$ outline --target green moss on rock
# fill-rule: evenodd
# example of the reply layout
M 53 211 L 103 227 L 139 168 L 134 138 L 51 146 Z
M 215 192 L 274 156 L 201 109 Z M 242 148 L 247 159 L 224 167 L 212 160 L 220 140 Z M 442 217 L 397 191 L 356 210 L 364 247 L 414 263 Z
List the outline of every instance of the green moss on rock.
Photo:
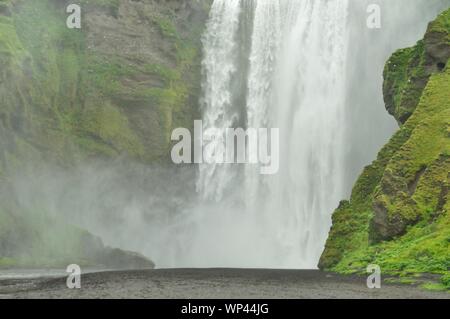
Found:
M 356 183 L 349 202 L 343 202 L 333 215 L 333 224 L 326 247 L 319 264 L 320 268 L 345 273 L 364 272 L 368 264 L 377 263 L 385 274 L 407 275 L 425 273 L 435 273 L 443 275 L 442 282 L 448 287 L 448 274 L 450 267 L 450 208 L 448 191 L 450 180 L 450 134 L 450 70 L 448 63 L 450 52 L 438 54 L 434 47 L 450 48 L 448 21 L 450 10 L 448 10 L 431 23 L 424 40 L 419 42 L 416 47 L 398 51 L 389 61 L 385 70 L 385 96 L 392 104 L 387 104 L 388 109 L 402 125 L 399 130 L 383 148 L 374 162 L 366 168 Z M 441 69 L 437 67 L 436 61 L 441 61 L 446 55 L 445 68 Z M 436 39 L 443 41 L 437 46 Z
M 404 124 L 415 110 L 425 87 L 431 75 L 444 69 L 450 56 L 450 41 L 449 16 L 448 12 L 443 12 L 436 20 L 429 24 L 425 37 L 414 47 L 400 50 L 394 53 L 386 64 L 384 75 L 385 80 L 383 89 L 386 108 L 390 114 L 394 116 L 400 124 Z
M 67 29 L 66 24 L 67 14 L 65 8 L 71 1 L 42 0 L 36 1 L 0 0 L 0 186 L 8 184 L 10 178 L 28 166 L 43 163 L 66 168 L 93 158 L 113 159 L 119 156 L 144 163 L 167 162 L 170 152 L 170 133 L 175 126 L 191 127 L 198 112 L 197 104 L 200 85 L 200 38 L 207 15 L 207 1 L 143 1 L 87 0 L 80 1 L 83 16 L 81 30 Z M 0 204 L 0 265 L 44 265 L 64 263 L 73 258 L 87 260 L 84 240 L 94 243 L 91 235 L 52 216 L 36 207 L 27 213 L 3 200 Z M 126 252 L 115 250 L 104 256 L 122 263 L 131 258 L 138 264 L 143 260 L 138 256 L 131 256 Z

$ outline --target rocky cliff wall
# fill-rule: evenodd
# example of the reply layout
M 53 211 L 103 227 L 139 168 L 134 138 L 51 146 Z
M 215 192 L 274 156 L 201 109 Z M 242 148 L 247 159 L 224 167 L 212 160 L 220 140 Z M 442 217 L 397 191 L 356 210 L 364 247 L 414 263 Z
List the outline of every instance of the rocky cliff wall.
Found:
M 169 155 L 170 133 L 175 126 L 191 127 L 194 119 L 198 113 L 198 98 L 200 87 L 200 75 L 201 35 L 208 12 L 207 1 L 105 0 L 81 1 L 82 17 L 82 26 L 80 30 L 66 28 L 66 8 L 70 1 L 46 0 L 42 1 L 4 0 L 0 2 L 0 140 L 0 172 L 6 172 L 31 162 L 54 161 L 60 165 L 70 165 L 91 158 L 108 158 L 122 156 L 144 162 L 166 161 Z
M 151 267 L 152 263 L 141 256 L 105 247 L 98 238 L 77 227 L 68 225 L 64 219 L 50 215 L 38 205 L 22 205 L 20 193 L 14 192 L 10 186 L 17 172 L 39 171 L 39 166 L 69 168 L 93 160 L 123 158 L 127 161 L 146 163 L 168 163 L 171 131 L 176 127 L 191 127 L 198 114 L 198 101 L 200 89 L 201 37 L 209 9 L 209 1 L 187 0 L 83 0 L 78 2 L 81 7 L 81 29 L 70 29 L 66 27 L 67 7 L 73 1 L 57 0 L 0 0 L 0 266 L 58 266 L 75 262 L 120 267 Z
M 450 68 L 448 63 L 450 56 L 450 9 L 430 24 L 424 38 L 414 47 L 397 51 L 386 64 L 384 90 L 387 110 L 394 115 L 401 127 L 370 166 L 366 167 L 356 183 L 349 201 L 343 201 L 333 215 L 333 225 L 319 267 L 344 273 L 364 272 L 368 264 L 378 264 L 384 273 L 408 276 L 423 273 L 435 273 L 441 275 L 442 285 L 448 288 L 450 283 L 450 207 L 448 195 L 450 172 Z

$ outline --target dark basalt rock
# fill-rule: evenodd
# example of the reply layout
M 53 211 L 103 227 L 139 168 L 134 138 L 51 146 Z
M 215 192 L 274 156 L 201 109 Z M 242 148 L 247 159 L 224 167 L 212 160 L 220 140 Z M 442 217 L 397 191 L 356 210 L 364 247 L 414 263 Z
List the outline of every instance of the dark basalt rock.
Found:
M 110 269 L 153 269 L 155 266 L 154 262 L 143 255 L 135 252 L 105 246 L 100 238 L 92 235 L 86 232 L 82 239 L 82 252 L 88 263 L 96 267 L 102 267 Z

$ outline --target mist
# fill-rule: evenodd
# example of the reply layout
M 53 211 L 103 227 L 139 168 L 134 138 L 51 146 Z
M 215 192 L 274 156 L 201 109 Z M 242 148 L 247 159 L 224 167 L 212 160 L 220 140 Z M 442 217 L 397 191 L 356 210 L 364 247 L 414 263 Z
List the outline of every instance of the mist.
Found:
M 314 216 L 299 220 L 288 211 L 284 211 L 283 194 L 278 194 L 275 201 L 265 202 L 269 190 L 282 189 L 277 186 L 286 180 L 269 177 L 255 183 L 267 185 L 254 191 L 253 179 L 245 179 L 253 168 L 200 166 L 190 165 L 183 166 L 133 163 L 126 159 L 113 162 L 95 161 L 71 169 L 29 165 L 29 169 L 11 178 L 9 196 L 13 197 L 20 210 L 31 214 L 36 209 L 88 230 L 110 246 L 139 252 L 153 260 L 159 268 L 188 267 L 314 268 L 322 251 L 331 222 L 331 215 L 341 199 L 348 198 L 353 184 L 365 165 L 369 164 L 399 126 L 385 110 L 382 93 L 382 72 L 388 57 L 397 49 L 413 45 L 424 33 L 428 24 L 440 10 L 449 6 L 449 1 L 431 0 L 402 0 L 366 1 L 352 0 L 348 6 L 347 37 L 343 41 L 348 44 L 342 70 L 346 76 L 341 98 L 343 102 L 339 115 L 344 124 L 335 119 L 333 128 L 340 128 L 339 161 L 330 171 L 333 175 L 339 167 L 339 176 L 319 196 L 332 198 L 317 220 Z M 241 86 L 229 90 L 235 97 L 232 107 L 238 113 L 245 113 L 243 109 L 248 102 L 246 82 L 250 76 L 251 66 L 247 65 L 252 45 L 238 42 L 251 40 L 254 5 L 247 2 L 239 15 L 240 25 L 236 25 L 236 30 L 245 28 L 238 39 L 231 36 L 229 40 L 242 49 L 239 65 L 246 65 L 235 79 Z M 369 3 L 378 3 L 382 9 L 382 29 L 366 28 L 366 8 Z M 305 188 L 290 188 L 290 198 L 295 198 Z M 241 118 L 229 124 L 233 128 L 248 119 Z M 296 227 L 297 223 L 312 223 L 309 228 Z M 294 167 L 289 166 L 289 171 L 281 174 L 287 178 Z M 296 232 L 309 234 L 297 238 Z M 203 105 L 204 115 L 209 109 Z M 287 208 L 297 207 L 297 202 Z M 288 156 L 287 151 L 280 156 Z

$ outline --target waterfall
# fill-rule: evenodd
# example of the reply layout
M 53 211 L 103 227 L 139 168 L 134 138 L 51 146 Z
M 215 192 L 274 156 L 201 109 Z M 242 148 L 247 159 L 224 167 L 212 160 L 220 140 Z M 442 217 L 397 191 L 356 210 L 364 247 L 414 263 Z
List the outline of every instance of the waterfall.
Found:
M 80 219 L 73 222 L 103 238 L 106 245 L 140 252 L 152 258 L 160 268 L 183 267 L 315 268 L 324 245 L 331 221 L 331 215 L 342 199 L 348 198 L 352 186 L 364 167 L 372 160 L 398 127 L 385 110 L 382 93 L 382 72 L 387 59 L 396 49 L 413 45 L 424 33 L 428 24 L 439 12 L 448 7 L 448 0 L 378 0 L 383 12 L 381 31 L 366 28 L 367 8 L 372 0 L 214 0 L 203 38 L 203 77 L 201 102 L 204 128 L 214 127 L 221 132 L 228 127 L 274 127 L 280 130 L 280 169 L 277 175 L 260 175 L 259 165 L 209 164 L 163 168 L 156 166 L 132 169 L 133 174 L 115 166 L 101 169 L 92 167 L 72 178 L 56 177 L 54 169 L 23 196 L 48 204 L 50 210 Z M 27 176 L 24 185 L 31 183 Z
M 236 41 L 236 33 L 238 30 L 241 7 L 240 0 L 220 0 L 213 3 L 203 42 L 204 48 L 204 58 L 202 66 L 204 70 L 205 80 L 202 87 L 204 96 L 203 102 L 206 106 L 204 113 L 203 121 L 205 128 L 215 128 L 223 132 L 225 129 L 233 126 L 233 120 L 236 116 L 235 111 L 236 107 L 233 104 L 232 81 L 237 71 L 237 56 L 238 44 Z M 217 200 L 221 200 L 223 189 L 231 178 L 232 173 L 228 165 L 223 166 L 219 168 L 214 164 L 208 165 L 201 165 L 197 187 L 198 191 L 202 194 L 204 198 L 213 197 Z
M 216 128 L 220 130 L 244 123 L 246 127 L 258 128 L 267 127 L 280 129 L 280 169 L 278 174 L 273 176 L 262 176 L 254 165 L 248 165 L 242 170 L 232 165 L 214 164 L 204 164 L 200 166 L 197 188 L 202 200 L 210 204 L 204 213 L 216 216 L 221 222 L 210 226 L 226 232 L 229 238 L 236 236 L 254 244 L 248 246 L 247 256 L 255 261 L 254 265 L 262 261 L 264 266 L 302 268 L 315 268 L 324 244 L 331 221 L 331 214 L 345 194 L 343 184 L 345 138 L 346 86 L 346 61 L 348 42 L 347 18 L 348 0 L 259 0 L 255 1 L 223 0 L 214 0 L 204 39 L 203 121 L 206 128 Z M 248 66 L 244 85 L 245 95 L 244 103 L 239 98 L 242 88 L 236 88 L 234 83 L 246 62 Z M 249 35 L 242 36 L 241 18 L 253 17 Z M 239 56 L 239 48 L 243 47 L 242 38 L 251 40 L 251 49 Z M 219 205 L 222 213 L 233 217 L 230 222 L 225 221 L 227 217 L 213 215 Z M 240 223 L 252 226 L 247 234 L 239 227 Z M 245 10 L 252 10 L 252 15 L 247 14 Z M 244 203 L 243 208 L 239 210 L 239 203 Z M 217 249 L 222 249 L 219 240 Z

